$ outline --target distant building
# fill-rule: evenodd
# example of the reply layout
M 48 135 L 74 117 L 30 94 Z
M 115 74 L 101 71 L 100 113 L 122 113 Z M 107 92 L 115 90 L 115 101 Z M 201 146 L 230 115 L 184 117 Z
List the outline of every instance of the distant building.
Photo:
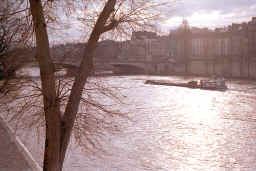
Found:
M 133 32 L 132 35 L 131 40 L 126 41 L 124 42 L 120 42 L 120 47 L 121 51 L 118 57 L 120 61 L 130 63 L 130 65 L 136 64 L 140 63 L 144 65 L 148 65 L 145 72 L 148 73 L 160 74 L 164 73 L 168 73 L 172 72 L 173 67 L 171 66 L 173 62 L 171 58 L 172 53 L 170 48 L 170 40 L 168 36 L 159 36 L 154 32 L 139 31 L 137 32 Z
M 105 65 L 116 63 L 120 70 L 126 67 L 126 71 L 137 69 L 139 72 L 151 74 L 167 74 L 174 73 L 206 75 L 216 75 L 228 77 L 233 77 L 256 78 L 256 17 L 253 17 L 250 22 L 234 23 L 231 25 L 213 30 L 206 28 L 189 27 L 188 22 L 184 19 L 181 26 L 176 30 L 172 30 L 168 36 L 159 36 L 155 33 L 145 31 L 133 32 L 130 40 L 119 42 L 107 40 L 99 43 L 94 54 L 95 55 L 94 62 L 96 63 L 104 69 Z M 79 63 L 82 56 L 84 44 L 68 45 L 69 44 L 53 48 L 51 51 L 52 56 L 57 57 L 62 61 L 66 61 L 73 64 Z
M 252 60 L 256 60 L 256 17 L 253 17 L 251 21 L 248 24 L 248 38 L 249 50 L 248 48 L 249 54 L 249 58 Z
M 182 26 L 175 32 L 171 34 L 175 36 L 170 36 L 170 42 L 175 42 L 176 46 L 175 53 L 176 51 L 175 58 L 177 64 L 182 63 L 187 66 L 185 68 L 187 72 L 194 74 L 217 75 L 229 76 L 238 77 L 252 77 L 256 78 L 256 17 L 253 17 L 251 21 L 247 23 L 237 24 L 233 23 L 231 26 L 220 28 L 216 28 L 214 31 L 207 28 L 199 28 L 195 27 L 189 28 L 187 21 L 183 21 Z
M 132 35 L 131 40 L 136 40 L 141 39 L 139 40 L 152 39 L 156 39 L 158 37 L 156 33 L 155 32 L 141 31 L 136 31 L 138 32 L 133 32 Z

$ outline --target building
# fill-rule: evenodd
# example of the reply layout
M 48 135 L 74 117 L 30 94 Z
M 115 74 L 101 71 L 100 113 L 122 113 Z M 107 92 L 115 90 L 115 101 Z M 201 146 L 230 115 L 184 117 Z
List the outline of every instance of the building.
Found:
M 189 29 L 187 22 L 183 21 L 182 25 L 177 32 L 173 34 L 175 36 L 170 36 L 170 39 L 175 39 L 176 45 L 176 52 L 175 56 L 177 72 L 181 72 L 202 75 L 218 75 L 228 77 L 243 77 L 256 78 L 256 17 L 253 17 L 251 21 L 247 23 L 237 24 L 233 24 L 230 26 L 222 28 L 217 28 L 214 30 L 210 30 L 206 28 L 201 29 L 193 27 Z
M 135 65 L 144 69 L 144 74 L 158 74 L 171 73 L 173 68 L 172 65 L 172 61 L 170 57 L 172 54 L 169 47 L 170 47 L 170 40 L 168 36 L 159 36 L 155 33 L 153 32 L 139 31 L 140 32 L 133 32 L 132 35 L 131 40 L 126 41 L 124 42 L 120 42 L 120 47 L 121 51 L 119 56 L 119 60 L 123 62 L 124 64 L 126 63 L 130 65 L 130 66 Z

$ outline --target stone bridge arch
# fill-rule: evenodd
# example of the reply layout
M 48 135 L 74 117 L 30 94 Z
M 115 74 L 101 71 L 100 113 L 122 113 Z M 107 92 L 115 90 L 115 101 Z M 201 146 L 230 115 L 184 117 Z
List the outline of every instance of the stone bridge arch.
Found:
M 121 74 L 146 74 L 148 69 L 146 65 L 141 63 L 111 63 L 111 65 L 112 65 L 114 69 L 114 73 Z

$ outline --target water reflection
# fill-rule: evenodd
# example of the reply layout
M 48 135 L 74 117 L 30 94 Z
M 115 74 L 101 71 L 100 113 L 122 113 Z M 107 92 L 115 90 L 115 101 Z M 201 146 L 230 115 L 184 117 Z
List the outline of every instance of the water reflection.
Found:
M 144 108 L 138 118 L 141 124 L 134 128 L 137 136 L 141 135 L 139 130 L 144 129 L 145 134 L 143 134 L 144 140 L 153 147 L 154 155 L 151 159 L 152 165 L 158 166 L 159 170 L 254 170 L 256 166 L 252 161 L 255 160 L 256 146 L 251 140 L 255 137 L 255 131 L 256 125 L 252 117 L 255 106 L 255 93 L 245 88 L 253 86 L 250 82 L 241 86 L 235 82 L 229 85 L 234 90 L 223 92 L 191 89 L 176 87 L 169 87 L 150 85 L 142 85 L 141 82 L 137 82 L 141 86 L 137 86 L 135 96 L 132 91 L 128 93 L 134 98 L 138 97 L 136 95 L 142 95 L 147 98 L 139 98 L 143 103 Z M 139 152 L 142 154 L 148 149 L 145 148 Z M 130 146 L 140 146 L 136 143 Z M 248 98 L 248 91 L 250 95 Z M 235 91 L 237 89 L 240 91 Z
M 122 171 L 145 171 L 151 170 L 168 171 L 172 170 L 189 171 L 227 171 L 232 170 L 251 171 L 256 170 L 256 117 L 255 112 L 256 96 L 255 83 L 246 81 L 234 80 L 228 83 L 230 90 L 225 92 L 202 90 L 177 87 L 160 86 L 144 84 L 145 79 L 159 79 L 158 77 L 134 76 L 127 76 L 123 77 L 109 77 L 103 78 L 103 82 L 109 85 L 123 87 L 119 90 L 124 96 L 124 101 L 129 104 L 127 108 L 120 108 L 121 111 L 128 112 L 135 122 L 131 123 L 122 123 L 125 125 L 122 133 L 118 135 L 111 135 L 102 141 L 105 149 L 109 151 L 112 155 L 106 156 L 102 158 L 95 156 L 88 158 L 78 149 L 70 151 L 65 164 L 64 170 L 69 171 L 91 170 Z M 179 80 L 186 80 L 192 78 L 172 77 L 161 77 L 160 79 Z

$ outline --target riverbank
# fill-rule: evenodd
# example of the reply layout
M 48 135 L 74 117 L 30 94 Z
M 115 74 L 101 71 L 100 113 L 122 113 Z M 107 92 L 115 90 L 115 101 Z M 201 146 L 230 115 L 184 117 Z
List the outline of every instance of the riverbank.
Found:
M 0 141 L 1 139 L 0 148 L 0 152 L 1 150 L 0 157 L 0 170 L 3 171 L 42 171 L 42 169 L 37 163 L 34 159 L 31 154 L 24 145 L 21 141 L 15 134 L 5 121 L 0 117 Z

